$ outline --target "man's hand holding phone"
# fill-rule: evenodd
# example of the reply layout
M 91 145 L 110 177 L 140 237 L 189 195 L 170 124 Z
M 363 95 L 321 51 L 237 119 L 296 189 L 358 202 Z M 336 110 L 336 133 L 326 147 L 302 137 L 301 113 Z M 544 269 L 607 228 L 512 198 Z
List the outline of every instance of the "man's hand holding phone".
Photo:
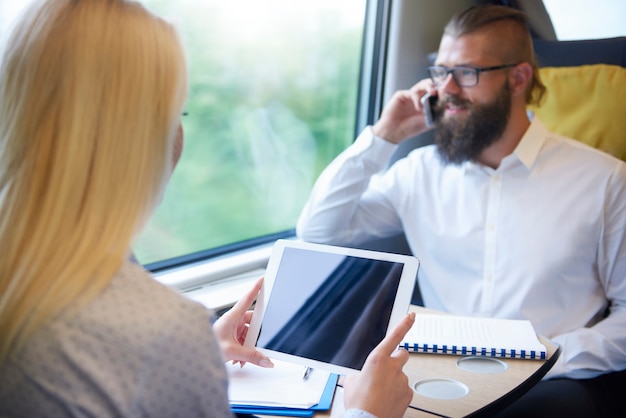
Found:
M 434 93 L 431 79 L 423 79 L 407 90 L 396 91 L 384 108 L 379 119 L 372 128 L 373 134 L 392 143 L 398 144 L 404 140 L 419 134 L 429 128 L 425 123 L 424 115 L 422 112 L 423 106 L 420 101 L 424 93 Z M 437 100 L 435 96 L 430 100 Z

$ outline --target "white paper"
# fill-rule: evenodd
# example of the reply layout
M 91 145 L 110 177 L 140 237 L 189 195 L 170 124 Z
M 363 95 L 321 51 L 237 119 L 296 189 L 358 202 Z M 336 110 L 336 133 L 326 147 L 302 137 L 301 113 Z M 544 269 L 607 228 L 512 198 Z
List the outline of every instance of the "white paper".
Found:
M 411 344 L 426 344 L 431 347 L 435 345 L 440 347 L 444 345 L 450 346 L 504 349 L 508 352 L 512 349 L 518 352 L 521 350 L 541 352 L 545 352 L 546 348 L 538 339 L 530 321 L 472 317 L 451 315 L 418 314 L 412 327 L 405 337 L 405 341 Z
M 226 366 L 229 376 L 229 400 L 231 404 L 261 406 L 277 406 L 297 408 L 309 408 L 319 403 L 331 373 L 320 370 L 313 370 L 306 381 L 303 377 L 306 367 L 273 359 L 274 368 L 262 368 L 252 364 L 246 364 L 242 369 L 239 364 L 235 365 L 227 362 Z

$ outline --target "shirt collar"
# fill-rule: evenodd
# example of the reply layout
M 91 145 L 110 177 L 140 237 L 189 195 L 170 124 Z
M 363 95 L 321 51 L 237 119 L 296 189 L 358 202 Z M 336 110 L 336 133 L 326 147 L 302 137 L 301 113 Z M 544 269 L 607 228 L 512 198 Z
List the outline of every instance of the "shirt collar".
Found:
M 520 161 L 529 171 L 538 157 L 540 151 L 547 138 L 548 132 L 542 122 L 535 116 L 527 130 L 511 155 L 506 156 L 502 161 L 500 165 L 500 169 L 516 164 L 512 161 Z M 468 161 L 463 163 L 462 169 L 466 172 L 471 172 L 475 170 L 493 172 L 497 171 L 477 163 Z
M 530 170 L 534 164 L 546 140 L 548 132 L 544 125 L 536 116 L 532 121 L 529 127 L 518 144 L 513 153 L 526 167 Z

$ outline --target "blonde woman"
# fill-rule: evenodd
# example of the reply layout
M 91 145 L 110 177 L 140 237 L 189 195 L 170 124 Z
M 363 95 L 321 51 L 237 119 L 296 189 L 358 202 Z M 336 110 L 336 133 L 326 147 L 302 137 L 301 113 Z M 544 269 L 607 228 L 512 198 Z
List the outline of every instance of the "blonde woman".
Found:
M 154 281 L 140 266 L 129 261 L 131 244 L 158 203 L 182 149 L 182 132 L 179 119 L 186 93 L 186 72 L 183 50 L 174 28 L 135 2 L 120 0 L 36 0 L 19 19 L 8 39 L 0 62 L 0 288 L 0 416 L 71 416 L 230 417 L 224 361 L 236 360 L 272 368 L 271 360 L 253 349 L 241 347 L 239 338 L 251 316 L 247 310 L 260 289 L 260 280 L 233 309 L 211 326 L 212 313 Z M 362 372 L 346 380 L 347 415 L 401 416 L 412 395 L 401 369 L 409 354 L 394 350 L 413 320 L 409 316 L 370 356 Z

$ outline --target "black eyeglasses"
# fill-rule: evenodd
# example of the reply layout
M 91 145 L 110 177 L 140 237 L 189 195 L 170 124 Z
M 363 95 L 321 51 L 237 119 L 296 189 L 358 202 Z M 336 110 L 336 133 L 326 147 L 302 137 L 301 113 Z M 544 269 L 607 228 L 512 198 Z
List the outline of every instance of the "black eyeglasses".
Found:
M 460 66 L 449 68 L 442 66 L 434 66 L 428 67 L 430 77 L 435 85 L 438 85 L 443 83 L 450 73 L 457 84 L 462 87 L 469 87 L 474 86 L 479 82 L 479 73 L 502 69 L 516 66 L 517 64 L 506 64 L 504 65 L 478 68 L 469 66 Z

